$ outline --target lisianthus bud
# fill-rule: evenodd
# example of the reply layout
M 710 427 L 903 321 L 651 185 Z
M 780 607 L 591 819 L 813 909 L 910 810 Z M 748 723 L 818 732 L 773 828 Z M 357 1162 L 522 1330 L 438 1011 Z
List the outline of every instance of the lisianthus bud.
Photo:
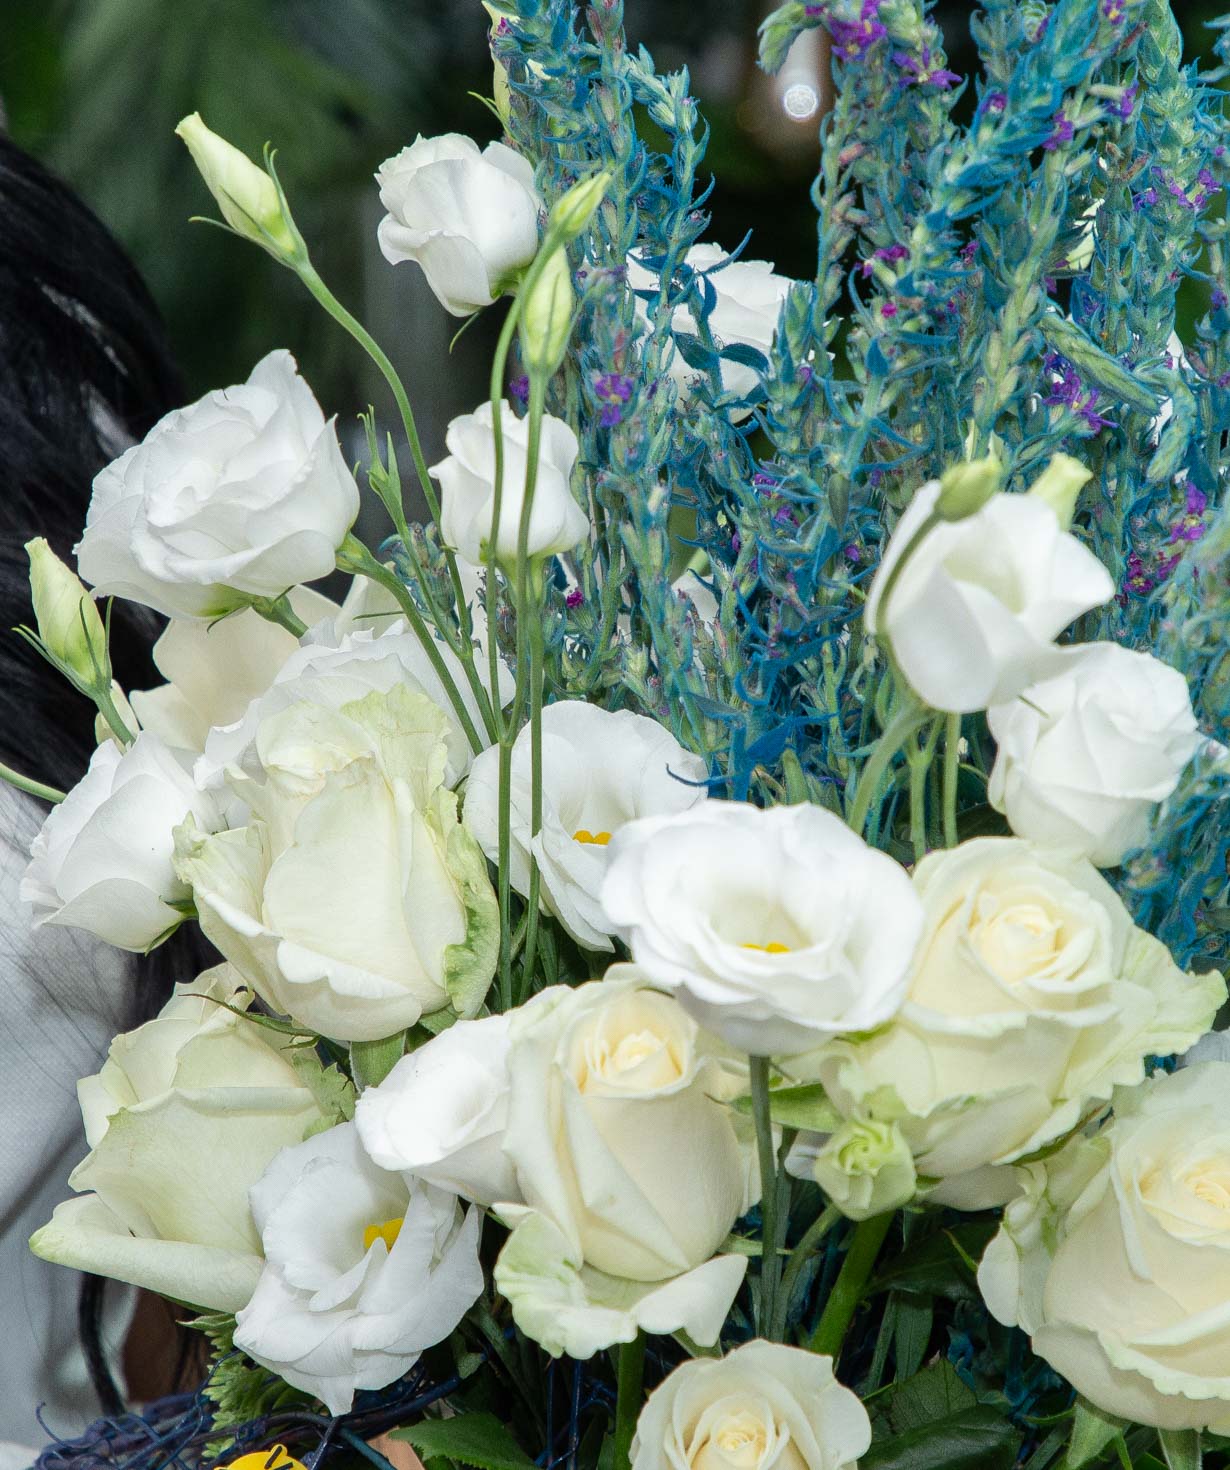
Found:
M 207 186 L 218 204 L 226 223 L 238 233 L 280 258 L 294 254 L 298 244 L 297 234 L 289 220 L 276 184 L 268 172 L 257 165 L 238 149 L 208 128 L 197 112 L 180 121 L 175 130 L 187 146 Z
M 898 1125 L 872 1118 L 850 1118 L 818 1148 L 807 1144 L 808 1134 L 799 1139 L 787 1160 L 787 1172 L 799 1178 L 813 1178 L 846 1217 L 859 1220 L 900 1208 L 914 1196 L 917 1183 L 913 1155 Z
M 557 232 L 566 240 L 572 240 L 584 230 L 607 192 L 611 181 L 611 173 L 604 171 L 581 180 L 556 201 L 550 212 L 549 227 L 553 232 Z
M 935 507 L 936 513 L 945 521 L 959 521 L 975 513 L 1001 489 L 1003 481 L 1003 464 L 996 455 L 990 454 L 980 459 L 964 462 L 949 468 L 941 475 L 939 496 Z
M 27 542 L 25 547 L 30 563 L 30 582 L 34 612 L 40 637 L 48 652 L 86 684 L 96 684 L 107 665 L 106 633 L 96 605 L 77 576 L 54 553 L 45 538 L 39 537 Z
M 529 292 L 524 304 L 521 325 L 522 350 L 527 366 L 545 375 L 551 374 L 558 368 L 566 349 L 571 328 L 574 299 L 571 270 L 565 249 L 561 246 L 550 255 L 541 274 Z
M 1067 530 L 1071 525 L 1080 491 L 1092 477 L 1092 472 L 1077 460 L 1063 453 L 1055 453 L 1047 467 L 1030 488 L 1030 495 L 1045 502 L 1053 509 L 1062 529 Z

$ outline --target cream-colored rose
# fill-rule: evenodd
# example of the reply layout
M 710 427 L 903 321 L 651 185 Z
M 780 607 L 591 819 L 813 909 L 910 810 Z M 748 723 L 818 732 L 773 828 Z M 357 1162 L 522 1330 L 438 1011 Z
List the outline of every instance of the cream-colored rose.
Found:
M 1227 990 L 1219 974 L 1185 975 L 1158 941 L 1134 927 L 1120 899 L 1088 862 L 1008 838 L 983 838 L 926 857 L 915 870 L 914 884 L 927 918 L 905 1003 L 893 1023 L 865 1038 L 838 1040 L 790 1065 L 797 1074 L 819 1079 L 841 1115 L 895 1121 L 913 1150 L 921 1183 L 934 1182 L 933 1198 L 967 1209 L 1002 1203 L 1015 1189 L 1015 1175 L 1001 1167 L 1056 1141 L 1105 1104 L 1115 1087 L 1141 1081 L 1146 1056 L 1182 1051 L 1207 1029 Z
M 542 1314 L 542 1302 L 558 1290 L 564 1263 L 571 1262 L 576 1286 L 572 1306 L 598 1308 L 602 1280 L 620 1282 L 631 1292 L 629 1306 L 664 1282 L 683 1292 L 693 1272 L 717 1280 L 728 1294 L 716 1314 L 715 1333 L 741 1279 L 742 1268 L 712 1272 L 713 1258 L 738 1217 L 748 1208 L 754 1185 L 750 1152 L 734 1113 L 724 1102 L 741 1084 L 718 1063 L 695 1024 L 675 1001 L 633 979 L 597 982 L 574 989 L 553 987 L 513 1014 L 508 1057 L 509 1099 L 503 1150 L 513 1164 L 525 1207 L 501 1211 L 516 1227 L 495 1276 L 520 1325 L 551 1351 L 580 1356 L 634 1335 L 636 1329 L 595 1342 L 593 1321 L 567 1322 L 554 1310 Z M 540 1254 L 524 1247 L 542 1220 L 554 1245 Z
M 398 685 L 335 709 L 301 702 L 267 716 L 255 731 L 256 774 L 234 768 L 227 774 L 232 792 L 253 813 L 249 824 L 212 836 L 184 827 L 177 833 L 177 872 L 191 885 L 203 931 L 274 1009 L 325 1035 L 344 1040 L 373 1040 L 392 1035 L 450 1003 L 473 1015 L 484 1000 L 498 949 L 498 913 L 480 848 L 458 820 L 456 798 L 444 784 L 447 759 L 445 714 L 425 696 Z
M 898 1126 L 875 1118 L 853 1118 L 846 1120 L 831 1135 L 801 1134 L 792 1146 L 785 1163 L 786 1172 L 795 1177 L 814 1180 L 829 1198 L 849 1219 L 861 1220 L 903 1207 L 914 1196 L 917 1185 L 916 1168 L 908 1142 Z
M 640 1416 L 632 1449 L 632 1470 L 803 1470 L 852 1470 L 871 1443 L 870 1419 L 856 1395 L 836 1381 L 832 1357 L 755 1339 L 718 1360 L 695 1359 L 679 1366 L 651 1395 Z
M 1091 1137 L 1078 1137 L 1052 1158 L 1023 1168 L 1025 1194 L 1010 1205 L 978 1271 L 979 1285 L 994 1316 L 1029 1333 L 1035 1350 L 1098 1408 L 1109 1414 L 1164 1429 L 1207 1429 L 1230 1434 L 1230 1063 L 1208 1061 L 1115 1094 L 1113 1122 Z
M 52 1220 L 34 1235 L 30 1246 L 43 1259 L 115 1278 L 209 1310 L 233 1312 L 247 1304 L 261 1272 L 262 1250 L 246 1194 L 279 1150 L 302 1141 L 306 1130 L 324 1118 L 310 1085 L 316 1064 L 310 1054 L 287 1047 L 287 1038 L 226 1008 L 245 1009 L 251 998 L 232 969 L 224 964 L 181 986 L 155 1019 L 115 1039 L 100 1073 L 82 1080 L 78 1090 L 90 1152 L 69 1177 L 72 1188 L 87 1192 L 56 1207 Z

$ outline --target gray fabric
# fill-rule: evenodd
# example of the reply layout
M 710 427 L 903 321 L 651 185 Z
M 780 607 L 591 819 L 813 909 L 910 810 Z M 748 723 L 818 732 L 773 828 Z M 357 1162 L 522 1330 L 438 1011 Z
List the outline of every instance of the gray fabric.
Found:
M 131 993 L 134 959 L 80 932 L 48 925 L 36 930 L 17 894 L 30 843 L 42 819 L 39 805 L 0 783 L 0 1469 L 23 1463 L 20 1445 L 39 1446 L 47 1439 L 35 1415 L 41 1402 L 46 1425 L 60 1438 L 78 1433 L 98 1412 L 77 1340 L 78 1273 L 42 1262 L 29 1253 L 27 1238 L 51 1216 L 55 1204 L 71 1194 L 66 1177 L 86 1150 L 75 1090 L 77 1079 L 97 1070 L 113 1035 L 124 1026 Z M 104 1334 L 114 1352 L 130 1318 L 133 1295 L 127 1288 L 109 1288 Z

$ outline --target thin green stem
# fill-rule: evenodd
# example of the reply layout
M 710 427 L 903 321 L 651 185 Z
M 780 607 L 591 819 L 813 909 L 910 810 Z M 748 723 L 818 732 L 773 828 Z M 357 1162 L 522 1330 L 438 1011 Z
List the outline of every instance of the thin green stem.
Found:
M 1117 1457 L 1123 1470 L 1133 1470 L 1133 1464 L 1124 1435 L 1120 1432 L 1115 1437 L 1113 1442 Z
M 631 1446 L 642 1407 L 643 1381 L 646 1341 L 643 1333 L 639 1332 L 633 1342 L 620 1345 L 618 1351 L 617 1394 L 611 1470 L 629 1470 Z
M 104 681 L 88 692 L 121 747 L 126 748 L 132 744 L 135 738 L 120 713 L 113 697 L 111 679 Z
M 800 1239 L 788 1258 L 780 1286 L 777 1319 L 777 1337 L 784 1336 L 785 1322 L 790 1303 L 802 1271 L 816 1252 L 816 1248 L 837 1222 L 843 1218 L 836 1206 L 829 1204 Z
M 499 974 L 501 1009 L 507 1012 L 513 1005 L 510 862 L 511 844 L 511 784 L 512 742 L 502 737 L 499 745 L 498 764 L 498 830 L 497 893 L 501 924 Z
M 66 793 L 58 789 L 25 776 L 5 764 L 0 763 L 0 780 L 30 795 L 53 804 L 58 804 L 65 799 Z
M 854 792 L 854 799 L 847 816 L 848 824 L 856 834 L 862 835 L 872 803 L 878 794 L 879 788 L 895 757 L 927 717 L 926 709 L 911 691 L 905 690 L 899 707 L 875 745 L 870 756 L 860 772 Z
M 925 740 L 920 732 L 916 735 L 912 748 L 908 750 L 910 831 L 915 862 L 921 861 L 927 851 L 926 789 L 940 730 L 940 722 L 934 719 Z
M 308 630 L 307 626 L 292 609 L 287 593 L 275 598 L 257 598 L 252 600 L 251 605 L 254 611 L 267 620 L 282 627 L 296 638 L 301 638 Z
M 761 1186 L 762 1244 L 760 1271 L 759 1329 L 761 1336 L 772 1339 L 777 1290 L 781 1267 L 778 1253 L 777 1162 L 773 1143 L 769 1085 L 770 1063 L 766 1057 L 750 1057 L 750 1086 Z
M 811 1351 L 838 1358 L 846 1332 L 863 1295 L 864 1289 L 895 1214 L 889 1212 L 861 1221 L 856 1228 L 837 1279 L 833 1286 L 819 1323 L 808 1344 Z
M 516 607 L 519 645 L 518 668 L 518 703 L 520 707 L 523 675 L 528 691 L 530 714 L 531 772 L 530 869 L 527 899 L 529 916 L 525 948 L 524 968 L 531 981 L 537 954 L 541 876 L 533 845 L 542 821 L 542 713 L 545 654 L 541 604 L 541 576 L 536 565 L 531 567 L 528 540 L 537 481 L 546 385 L 542 374 L 531 374 L 528 421 L 526 478 L 518 532 L 516 575 Z M 533 594 L 537 605 L 530 605 Z
M 943 775 L 943 830 L 945 846 L 950 848 L 958 845 L 957 806 L 962 718 L 960 713 L 949 713 L 946 718 Z

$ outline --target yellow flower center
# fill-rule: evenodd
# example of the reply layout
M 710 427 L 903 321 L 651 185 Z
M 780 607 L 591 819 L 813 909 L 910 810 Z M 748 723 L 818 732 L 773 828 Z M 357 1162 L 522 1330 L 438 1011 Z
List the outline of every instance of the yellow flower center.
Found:
M 692 1460 L 694 1470 L 739 1470 L 753 1470 L 762 1463 L 768 1448 L 768 1436 L 767 1427 L 760 1415 L 745 1410 L 723 1418 L 715 1425 L 703 1444 L 698 1446 Z
M 268 1449 L 249 1453 L 230 1462 L 223 1470 L 305 1470 L 303 1463 L 289 1455 L 283 1444 L 276 1444 Z
M 397 1217 L 381 1223 L 370 1224 L 365 1228 L 363 1238 L 364 1251 L 369 1250 L 378 1239 L 383 1240 L 387 1248 L 391 1251 L 398 1237 L 404 1221 L 404 1217 Z M 245 1470 L 255 1470 L 255 1467 L 245 1467 Z
M 577 830 L 573 835 L 573 840 L 580 843 L 591 845 L 605 846 L 609 844 L 612 834 L 608 831 L 593 833 L 583 828 Z
M 765 944 L 753 943 L 744 943 L 741 947 L 748 950 L 753 950 L 769 954 L 785 954 L 791 952 L 791 947 L 776 941 L 771 941 Z

